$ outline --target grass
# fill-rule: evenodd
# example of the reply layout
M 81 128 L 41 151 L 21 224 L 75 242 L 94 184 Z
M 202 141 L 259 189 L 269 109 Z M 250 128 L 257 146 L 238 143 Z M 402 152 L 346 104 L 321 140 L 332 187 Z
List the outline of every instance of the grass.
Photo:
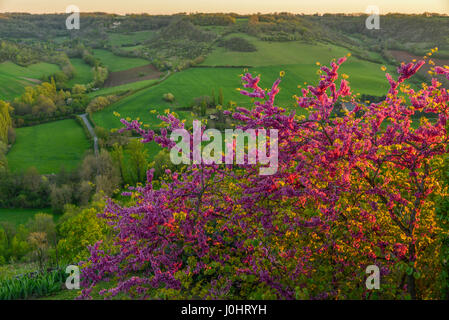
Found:
M 8 165 L 13 172 L 23 171 L 30 167 L 34 166 L 42 174 L 56 173 L 63 167 L 68 170 L 75 168 L 79 163 L 86 151 L 90 148 L 90 144 L 81 126 L 74 119 L 68 119 L 39 125 L 30 127 L 25 127 L 16 129 L 16 142 L 10 151 L 7 155 Z
M 43 76 L 47 76 L 60 70 L 57 65 L 42 62 L 25 67 L 19 66 L 11 62 L 0 63 L 0 99 L 5 100 L 12 100 L 23 93 L 26 86 L 30 86 L 36 84 L 29 79 L 32 79 L 40 80 Z
M 70 59 L 72 65 L 75 69 L 75 74 L 73 78 L 68 82 L 69 87 L 71 87 L 76 84 L 86 84 L 92 81 L 93 80 L 93 76 L 92 67 L 85 63 L 82 59 L 77 58 L 74 58 Z
M 9 222 L 17 226 L 21 224 L 26 224 L 29 220 L 34 218 L 37 213 L 51 213 L 51 209 L 0 209 L 0 222 Z M 54 215 L 54 219 L 56 222 L 60 215 Z
M 110 72 L 114 72 L 121 71 L 137 67 L 143 66 L 149 64 L 149 61 L 139 58 L 133 58 L 116 56 L 111 52 L 106 50 L 100 49 L 94 49 L 94 56 L 100 60 L 109 70 Z

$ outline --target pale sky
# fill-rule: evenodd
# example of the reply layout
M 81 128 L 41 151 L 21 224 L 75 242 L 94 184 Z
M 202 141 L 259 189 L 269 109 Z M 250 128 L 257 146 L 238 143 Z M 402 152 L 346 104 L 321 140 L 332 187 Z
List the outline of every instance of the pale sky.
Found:
M 275 0 L 154 0 L 0 0 L 0 12 L 19 12 L 46 13 L 65 12 L 65 8 L 69 5 L 75 5 L 79 7 L 81 12 L 103 12 L 123 14 L 130 13 L 167 14 L 183 12 L 215 12 L 260 13 L 275 12 L 310 13 L 337 13 L 365 12 L 368 5 L 375 5 L 379 7 L 381 14 L 392 12 L 415 13 L 432 12 L 449 14 L 449 0 Z

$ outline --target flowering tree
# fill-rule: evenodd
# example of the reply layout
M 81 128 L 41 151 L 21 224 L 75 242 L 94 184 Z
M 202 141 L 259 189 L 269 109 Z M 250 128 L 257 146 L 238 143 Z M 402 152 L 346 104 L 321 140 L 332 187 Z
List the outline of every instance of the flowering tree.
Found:
M 270 176 L 260 176 L 257 165 L 193 165 L 180 172 L 167 172 L 158 189 L 153 187 L 153 172 L 149 170 L 147 186 L 133 188 L 127 193 L 135 202 L 135 206 L 123 207 L 111 200 L 102 216 L 115 230 L 117 235 L 113 249 L 105 249 L 100 242 L 90 248 L 91 256 L 83 265 L 83 298 L 87 298 L 98 281 L 118 280 L 117 286 L 101 293 L 108 297 L 122 293 L 139 298 L 283 298 L 288 299 L 397 297 L 428 298 L 437 296 L 435 281 L 440 267 L 438 256 L 440 243 L 436 235 L 445 232 L 437 226 L 433 203 L 434 195 L 444 195 L 446 190 L 438 181 L 442 155 L 446 153 L 448 137 L 447 124 L 449 94 L 436 79 L 417 92 L 403 83 L 418 71 L 425 62 L 402 64 L 398 69 L 399 76 L 397 80 L 387 73 L 390 88 L 384 102 L 365 105 L 357 102 L 352 94 L 347 81 L 342 79 L 337 87 L 338 70 L 346 57 L 320 68 L 323 74 L 317 86 L 303 89 L 301 97 L 296 97 L 299 107 L 308 110 L 308 116 L 299 116 L 276 105 L 275 100 L 281 79 L 276 80 L 270 90 L 264 90 L 258 86 L 260 78 L 247 73 L 242 78 L 245 89 L 240 92 L 255 100 L 253 109 L 237 108 L 232 117 L 241 123 L 240 129 L 278 129 L 279 165 L 278 172 Z M 140 122 L 122 120 L 127 130 L 133 130 L 142 136 L 144 143 L 154 141 L 169 149 L 176 145 L 167 135 L 172 130 L 184 128 L 184 123 L 171 114 L 159 117 L 169 125 L 158 136 L 151 130 L 145 130 Z M 364 283 L 366 265 L 380 266 L 382 277 L 381 290 L 377 293 L 368 292 Z M 337 108 L 343 103 L 349 103 L 355 108 L 340 115 Z M 449 74 L 447 69 L 435 68 L 435 72 Z M 430 120 L 418 117 L 428 115 Z

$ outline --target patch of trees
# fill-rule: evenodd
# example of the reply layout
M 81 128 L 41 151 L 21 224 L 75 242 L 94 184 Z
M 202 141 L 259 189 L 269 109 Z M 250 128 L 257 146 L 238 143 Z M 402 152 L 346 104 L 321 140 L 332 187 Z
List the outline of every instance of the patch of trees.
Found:
M 213 40 L 218 36 L 212 32 L 205 31 L 191 23 L 188 19 L 184 18 L 179 18 L 174 21 L 160 31 L 158 35 L 156 35 L 153 42 L 159 41 L 182 40 L 188 40 L 198 42 L 208 42 Z
M 15 143 L 15 132 L 12 125 L 13 121 L 10 115 L 12 109 L 9 103 L 0 100 L 0 170 L 7 168 L 7 163 L 6 154 L 8 150 L 8 145 Z
M 8 103 L 4 101 L 0 100 L 0 142 L 7 144 L 11 141 L 12 132 L 12 120 L 10 114 L 12 112 L 12 108 L 9 103 Z
M 336 30 L 349 35 L 357 34 L 362 35 L 374 46 L 380 43 L 387 44 L 388 48 L 406 48 L 412 52 L 421 55 L 425 53 L 426 48 L 422 46 L 417 46 L 416 43 L 423 43 L 423 39 L 433 47 L 437 46 L 442 49 L 449 48 L 447 40 L 447 35 L 449 32 L 449 20 L 448 16 L 423 14 L 419 15 L 395 14 L 386 14 L 381 17 L 381 30 L 368 30 L 365 26 L 365 21 L 368 15 L 332 15 L 328 14 L 321 17 L 309 17 L 328 28 Z
M 137 14 L 130 14 L 123 17 L 118 17 L 113 21 L 120 22 L 120 25 L 115 28 L 111 28 L 113 32 L 121 32 L 119 33 L 127 32 L 131 32 L 149 30 L 153 30 L 160 29 L 169 25 L 176 17 L 176 15 L 159 15 Z
M 72 264 L 88 256 L 88 250 L 84 243 L 93 243 L 100 240 L 105 240 L 111 229 L 96 216 L 103 211 L 105 204 L 101 194 L 97 194 L 90 206 L 86 207 L 66 206 L 64 213 L 56 222 L 54 216 L 46 213 L 38 213 L 26 223 L 16 226 L 8 222 L 0 222 L 0 266 L 17 263 L 30 263 L 37 264 L 37 270 L 28 276 L 32 277 L 47 270 L 58 268 L 62 265 Z
M 99 87 L 103 86 L 104 83 L 108 77 L 109 73 L 108 69 L 105 67 L 99 66 L 97 66 L 93 68 L 93 81 L 89 84 L 86 86 L 89 88 L 95 87 Z
M 92 113 L 102 110 L 111 104 L 117 101 L 117 96 L 113 95 L 108 95 L 110 96 L 102 96 L 94 98 L 88 105 L 85 112 Z
M 22 66 L 26 66 L 37 62 L 41 60 L 39 56 L 39 52 L 38 52 L 30 47 L 23 45 L 16 44 L 11 42 L 1 41 L 0 44 L 0 62 L 9 61 L 13 62 L 18 65 Z
M 227 26 L 235 24 L 236 20 L 233 16 L 227 14 L 221 13 L 195 13 L 197 14 L 192 14 L 188 15 L 189 20 L 194 24 L 196 25 L 207 26 Z
M 269 41 L 290 41 L 299 40 L 311 42 L 321 38 L 321 29 L 323 28 L 316 24 L 313 24 L 304 19 L 300 15 L 296 15 L 285 13 L 280 14 L 261 14 L 251 15 L 248 20 L 248 23 L 245 31 L 249 34 L 257 37 L 262 40 Z
M 35 168 L 31 168 L 23 173 L 14 173 L 10 172 L 4 168 L 5 169 L 0 169 L 0 181 L 2 182 L 0 185 L 0 207 L 5 208 L 44 208 L 49 207 L 50 201 L 50 188 L 51 182 L 48 178 L 41 176 Z M 57 175 L 56 177 L 51 177 L 50 179 L 60 179 Z
M 255 45 L 250 42 L 246 39 L 239 37 L 231 37 L 233 38 L 224 39 L 220 41 L 218 45 L 232 51 L 245 52 L 252 52 L 257 51 L 257 49 Z
M 195 63 L 196 59 L 203 57 L 209 52 L 211 44 L 216 40 L 218 34 L 206 31 L 190 22 L 188 18 L 184 17 L 179 17 L 166 27 L 160 30 L 158 34 L 151 39 L 146 44 L 146 48 L 143 52 L 144 58 L 151 58 L 153 63 L 158 69 L 162 71 L 170 69 L 175 70 L 181 70 Z
M 50 82 L 45 82 L 39 85 L 32 87 L 26 87 L 24 93 L 19 97 L 14 99 L 12 103 L 15 127 L 40 123 L 47 122 L 51 120 L 69 116 L 84 111 L 88 98 L 84 93 L 78 92 L 72 95 L 70 91 L 58 90 L 55 82 L 52 78 Z
M 35 39 L 52 41 L 56 38 L 60 37 L 75 38 L 82 38 L 86 41 L 90 41 L 92 44 L 99 43 L 106 38 L 104 30 L 113 23 L 116 15 L 111 15 L 99 13 L 81 13 L 81 19 L 83 27 L 79 30 L 67 30 L 65 23 L 68 14 L 38 14 L 34 15 L 25 13 L 6 13 L 0 20 L 0 38 L 7 39 Z

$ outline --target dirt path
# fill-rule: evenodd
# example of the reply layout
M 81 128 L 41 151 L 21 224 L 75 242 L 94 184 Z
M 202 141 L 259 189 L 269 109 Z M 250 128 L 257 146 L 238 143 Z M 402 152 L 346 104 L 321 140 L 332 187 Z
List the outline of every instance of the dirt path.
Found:
M 42 83 L 42 81 L 37 79 L 31 78 L 23 77 L 21 78 L 30 82 L 38 84 Z
M 98 138 L 95 133 L 95 131 L 92 126 L 90 122 L 87 117 L 87 113 L 83 114 L 80 115 L 80 116 L 84 122 L 90 134 L 93 138 L 94 142 L 94 151 L 96 156 L 100 155 L 99 154 L 98 142 Z

